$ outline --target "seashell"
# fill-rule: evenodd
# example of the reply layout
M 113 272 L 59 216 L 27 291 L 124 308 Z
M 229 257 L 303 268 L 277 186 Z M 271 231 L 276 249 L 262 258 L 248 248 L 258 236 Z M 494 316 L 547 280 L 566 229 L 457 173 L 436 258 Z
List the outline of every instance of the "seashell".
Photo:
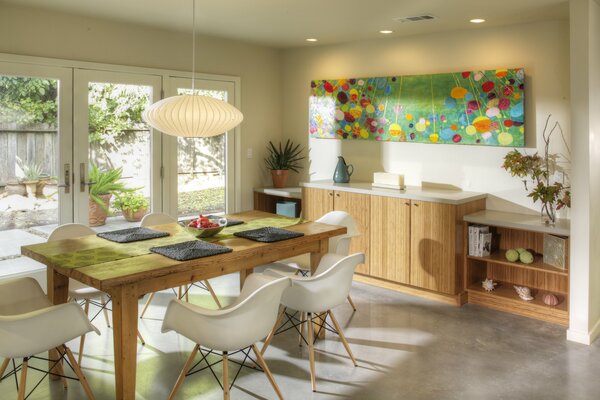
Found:
M 549 294 L 545 294 L 543 298 L 543 302 L 547 305 L 551 306 L 555 306 L 558 305 L 559 301 L 558 297 L 555 295 L 551 293 L 547 293 Z
M 531 295 L 531 291 L 530 288 L 522 286 L 515 286 L 517 285 L 513 286 L 519 296 L 522 300 L 529 301 L 533 300 L 535 298 Z
M 485 279 L 482 283 L 482 285 L 483 289 L 489 292 L 494 290 L 497 283 L 490 279 Z

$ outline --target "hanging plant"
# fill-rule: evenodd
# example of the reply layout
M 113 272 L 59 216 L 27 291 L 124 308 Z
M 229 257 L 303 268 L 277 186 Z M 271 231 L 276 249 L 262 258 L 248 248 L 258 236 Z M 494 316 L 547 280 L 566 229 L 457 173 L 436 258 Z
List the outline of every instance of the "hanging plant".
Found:
M 556 211 L 565 207 L 570 208 L 571 204 L 571 197 L 570 184 L 566 168 L 562 165 L 570 165 L 570 159 L 562 154 L 550 154 L 549 149 L 551 139 L 553 134 L 558 131 L 569 154 L 570 150 L 565 140 L 561 125 L 557 121 L 549 131 L 548 128 L 551 115 L 549 115 L 545 124 L 542 137 L 544 142 L 544 153 L 541 157 L 537 152 L 533 155 L 523 154 L 516 149 L 506 154 L 502 167 L 513 176 L 522 178 L 525 189 L 529 192 L 528 196 L 535 202 L 540 201 L 542 205 L 541 213 L 547 217 L 547 223 L 555 224 L 556 219 Z

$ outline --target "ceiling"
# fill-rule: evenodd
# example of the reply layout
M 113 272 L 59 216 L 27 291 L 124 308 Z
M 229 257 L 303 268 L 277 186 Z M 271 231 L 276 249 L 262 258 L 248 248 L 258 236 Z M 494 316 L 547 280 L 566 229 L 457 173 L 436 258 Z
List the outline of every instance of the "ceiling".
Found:
M 282 48 L 350 42 L 384 37 L 378 30 L 389 29 L 395 32 L 388 36 L 401 36 L 466 29 L 476 30 L 485 27 L 516 24 L 546 20 L 568 19 L 568 0 L 325 0 L 197 0 L 198 33 L 223 37 Z M 191 14 L 192 0 L 0 0 L 0 2 L 32 7 L 173 30 L 191 31 Z M 393 18 L 425 14 L 433 14 L 437 20 L 406 23 L 395 22 Z M 471 18 L 485 18 L 487 22 L 479 25 L 468 23 Z M 318 38 L 318 43 L 306 43 L 305 38 Z

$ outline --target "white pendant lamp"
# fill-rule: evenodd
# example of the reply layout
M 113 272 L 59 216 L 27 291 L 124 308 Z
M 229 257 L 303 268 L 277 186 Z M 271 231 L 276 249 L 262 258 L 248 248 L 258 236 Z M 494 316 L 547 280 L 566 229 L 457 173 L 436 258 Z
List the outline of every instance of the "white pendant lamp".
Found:
M 236 108 L 227 102 L 207 96 L 196 95 L 194 74 L 192 77 L 192 95 L 179 95 L 166 98 L 151 105 L 144 110 L 141 118 L 151 126 L 169 135 L 181 137 L 209 137 L 222 134 L 240 124 L 243 119 L 243 114 Z M 192 73 L 195 74 L 195 0 L 193 0 L 193 7 Z

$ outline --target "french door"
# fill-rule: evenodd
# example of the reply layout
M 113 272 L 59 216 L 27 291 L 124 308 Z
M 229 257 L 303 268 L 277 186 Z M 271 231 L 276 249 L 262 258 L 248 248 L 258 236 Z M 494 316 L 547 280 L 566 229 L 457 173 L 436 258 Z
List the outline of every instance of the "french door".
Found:
M 44 241 L 50 226 L 73 221 L 72 204 L 73 200 L 72 177 L 72 77 L 70 68 L 42 67 L 24 63 L 0 62 L 0 276 L 15 274 L 38 267 L 32 260 L 20 259 L 20 246 Z
M 164 135 L 163 140 L 163 160 L 166 172 L 163 195 L 164 208 L 169 214 L 184 218 L 202 213 L 209 214 L 231 212 L 236 209 L 236 197 L 240 194 L 236 192 L 235 172 L 235 133 L 231 131 L 221 135 L 208 138 L 177 138 Z M 216 98 L 234 104 L 235 86 L 231 81 L 212 81 L 197 79 L 193 93 Z M 165 83 L 165 96 L 192 94 L 192 83 L 190 78 L 168 77 Z
M 141 118 L 142 111 L 150 104 L 160 99 L 162 79 L 156 75 L 131 74 L 92 70 L 74 69 L 74 116 L 73 163 L 75 172 L 74 193 L 74 215 L 76 221 L 103 230 L 109 230 L 130 225 L 122 217 L 118 201 L 124 199 L 124 193 L 134 196 L 132 201 L 143 201 L 148 211 L 161 211 L 161 135 L 151 129 Z M 122 188 L 111 190 L 110 185 L 118 185 Z

